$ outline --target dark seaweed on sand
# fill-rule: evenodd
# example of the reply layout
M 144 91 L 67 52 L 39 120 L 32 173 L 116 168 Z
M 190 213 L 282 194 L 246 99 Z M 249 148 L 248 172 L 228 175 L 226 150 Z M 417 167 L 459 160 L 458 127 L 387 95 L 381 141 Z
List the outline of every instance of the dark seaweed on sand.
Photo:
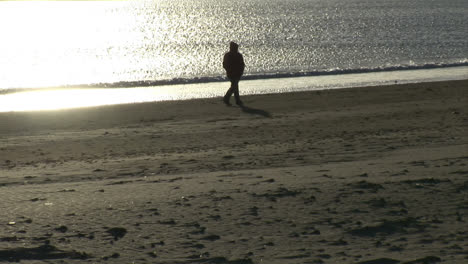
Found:
M 14 261 L 18 262 L 22 260 L 37 260 L 60 259 L 87 259 L 92 257 L 86 253 L 84 253 L 73 251 L 63 251 L 58 249 L 54 246 L 50 245 L 42 245 L 34 248 L 14 248 L 12 249 L 0 250 L 0 261 Z
M 385 220 L 381 223 L 377 225 L 373 226 L 367 226 L 360 228 L 354 229 L 349 231 L 350 234 L 357 236 L 369 236 L 373 237 L 379 234 L 391 235 L 397 233 L 406 233 L 410 231 L 409 229 L 416 230 L 418 233 L 424 230 L 426 226 L 418 222 L 418 220 L 414 218 L 409 217 L 404 219 L 396 220 L 388 221 L 390 220 Z

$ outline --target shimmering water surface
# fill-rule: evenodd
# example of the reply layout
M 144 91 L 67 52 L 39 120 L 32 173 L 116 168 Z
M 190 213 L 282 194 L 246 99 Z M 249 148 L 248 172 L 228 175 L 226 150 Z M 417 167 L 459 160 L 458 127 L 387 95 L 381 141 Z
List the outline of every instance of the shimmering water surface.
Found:
M 461 0 L 240 0 L 156 0 L 152 1 L 40 1 L 34 2 L 0 1 L 0 92 L 4 94 L 26 88 L 79 85 L 101 87 L 134 87 L 218 81 L 225 78 L 221 63 L 223 53 L 227 51 L 229 40 L 237 41 L 247 63 L 246 78 L 259 80 L 288 76 L 317 76 L 329 74 L 340 76 L 345 73 L 424 69 L 436 67 L 468 66 L 468 1 Z

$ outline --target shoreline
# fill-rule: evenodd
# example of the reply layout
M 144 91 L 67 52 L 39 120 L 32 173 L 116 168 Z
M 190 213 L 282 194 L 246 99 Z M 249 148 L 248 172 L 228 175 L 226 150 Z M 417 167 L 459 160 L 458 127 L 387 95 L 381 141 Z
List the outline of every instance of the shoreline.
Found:
M 435 100 L 434 93 L 425 93 L 432 90 L 433 86 L 443 90 L 452 89 L 462 99 L 466 92 L 463 87 L 468 86 L 468 80 L 460 80 L 413 83 L 331 89 L 282 93 L 261 94 L 241 95 L 241 99 L 247 102 L 245 111 L 235 106 L 226 108 L 222 101 L 222 96 L 210 98 L 199 98 L 183 100 L 156 101 L 93 106 L 73 108 L 31 111 L 0 112 L 0 134 L 7 132 L 21 132 L 25 129 L 30 129 L 33 133 L 36 129 L 67 130 L 78 129 L 82 126 L 91 125 L 90 129 L 97 129 L 123 125 L 132 123 L 170 120 L 179 117 L 185 119 L 203 118 L 203 115 L 215 117 L 224 116 L 228 117 L 232 110 L 240 109 L 239 113 L 233 112 L 238 117 L 249 113 L 254 117 L 264 117 L 280 109 L 284 109 L 289 101 L 294 100 L 294 105 L 302 110 L 309 108 L 318 110 L 333 109 L 335 104 L 343 104 L 352 105 L 351 97 L 355 95 L 370 95 L 363 99 L 368 104 L 377 104 L 379 100 L 391 100 L 397 103 L 408 101 L 403 96 L 410 93 L 411 99 L 427 100 Z M 304 98 L 311 98 L 310 105 L 304 103 Z M 396 91 L 404 93 L 400 97 L 393 95 Z M 383 94 L 389 98 L 380 98 Z M 323 101 L 325 95 L 328 101 Z M 198 107 L 204 105 L 203 110 Z M 121 115 L 114 115 L 115 111 Z M 339 105 L 335 107 L 343 107 Z
M 319 77 L 331 75 L 337 78 L 348 75 L 355 74 L 383 73 L 404 72 L 432 70 L 445 70 L 465 68 L 468 67 L 468 62 L 459 62 L 461 63 L 448 64 L 446 65 L 432 64 L 417 66 L 407 66 L 384 68 L 354 69 L 344 70 L 337 69 L 335 70 L 330 70 L 305 72 L 301 71 L 297 72 L 286 73 L 268 74 L 269 73 L 254 75 L 256 74 L 247 74 L 241 79 L 244 81 L 260 80 L 279 79 L 287 79 L 305 77 Z M 104 83 L 74 84 L 25 88 L 14 87 L 6 88 L 0 88 L 0 91 L 6 91 L 10 89 L 14 92 L 23 92 L 44 89 L 58 90 L 61 89 L 76 89 L 99 88 L 131 88 L 150 87 L 191 84 L 204 84 L 216 82 L 224 82 L 228 81 L 224 75 L 222 76 L 209 76 L 203 77 L 164 79 L 152 81 L 123 81 Z
M 71 109 L 75 108 L 135 103 L 187 100 L 214 98 L 223 96 L 228 82 L 224 81 L 210 82 L 198 82 L 192 83 L 155 86 L 146 83 L 142 86 L 137 83 L 122 83 L 114 87 L 110 83 L 103 86 L 75 86 L 43 88 L 20 90 L 10 93 L 0 94 L 0 112 L 11 112 Z M 270 78 L 254 80 L 241 80 L 241 96 L 268 94 L 281 94 L 295 92 L 327 90 L 348 88 L 352 89 L 362 87 L 377 87 L 396 84 L 427 83 L 445 81 L 464 80 L 468 79 L 468 65 L 459 67 L 413 70 L 372 72 L 368 73 L 353 73 L 338 75 L 306 76 L 282 78 Z
M 6 213 L 0 217 L 0 261 L 16 261 L 40 263 L 80 263 L 84 261 L 122 263 L 367 263 L 464 263 L 468 258 L 468 234 L 465 229 L 468 218 L 467 198 L 468 184 L 468 80 L 424 83 L 276 94 L 244 96 L 245 108 L 224 106 L 220 98 L 118 105 L 52 111 L 0 113 L 0 210 Z

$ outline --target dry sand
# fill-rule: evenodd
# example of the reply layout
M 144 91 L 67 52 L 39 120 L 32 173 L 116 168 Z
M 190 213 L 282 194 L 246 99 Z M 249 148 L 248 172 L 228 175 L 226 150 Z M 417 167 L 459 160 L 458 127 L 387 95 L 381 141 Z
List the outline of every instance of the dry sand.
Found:
M 444 82 L 243 97 L 246 108 L 226 107 L 217 99 L 110 106 L 75 110 L 22 113 L 0 113 L 0 262 L 19 261 L 23 263 L 356 263 L 364 264 L 417 263 L 468 263 L 468 81 Z

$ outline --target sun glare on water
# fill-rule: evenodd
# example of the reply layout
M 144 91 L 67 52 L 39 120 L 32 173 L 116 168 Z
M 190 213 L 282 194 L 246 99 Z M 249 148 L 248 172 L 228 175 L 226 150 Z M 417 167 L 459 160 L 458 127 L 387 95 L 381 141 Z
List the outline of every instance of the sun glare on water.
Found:
M 93 1 L 91 7 L 82 1 L 6 1 L 0 3 L 0 50 L 0 88 L 32 88 L 56 86 L 67 84 L 84 84 L 97 82 L 101 80 L 115 81 L 117 68 L 123 63 L 118 54 L 111 54 L 109 47 L 118 46 L 124 46 L 128 42 L 140 41 L 141 37 L 138 32 L 132 29 L 136 26 L 134 17 L 114 14 L 131 3 L 133 1 Z M 52 90 L 2 95 L 0 108 L 19 109 L 23 110 L 34 109 L 56 109 L 96 105 L 103 101 L 111 103 L 122 101 L 114 97 L 124 93 L 118 92 L 110 95 L 103 90 L 79 89 L 75 90 Z M 97 66 L 96 57 L 103 58 Z
M 91 80 L 96 78 L 93 74 L 102 74 L 104 73 L 90 70 L 84 73 L 77 69 L 92 69 L 97 66 L 90 64 L 89 56 L 105 56 L 109 46 L 117 45 L 130 40 L 134 40 L 136 36 L 130 35 L 128 28 L 133 24 L 131 17 L 117 16 L 111 14 L 128 3 L 124 1 L 112 1 L 94 2 L 92 8 L 79 1 L 19 1 L 0 2 L 1 44 L 2 53 L 0 67 L 10 67 L 9 73 L 14 72 L 17 76 L 9 76 L 8 80 L 18 80 L 16 83 L 2 84 L 2 86 L 18 87 L 18 83 L 26 83 L 31 87 L 49 86 L 55 84 L 74 84 L 86 79 Z M 108 68 L 112 72 L 113 65 L 109 63 Z M 94 53 L 101 48 L 102 54 Z M 93 54 L 87 51 L 93 49 Z M 109 9 L 106 13 L 102 9 Z M 103 13 L 108 14 L 108 16 L 102 16 Z M 30 79 L 30 83 L 23 79 Z

